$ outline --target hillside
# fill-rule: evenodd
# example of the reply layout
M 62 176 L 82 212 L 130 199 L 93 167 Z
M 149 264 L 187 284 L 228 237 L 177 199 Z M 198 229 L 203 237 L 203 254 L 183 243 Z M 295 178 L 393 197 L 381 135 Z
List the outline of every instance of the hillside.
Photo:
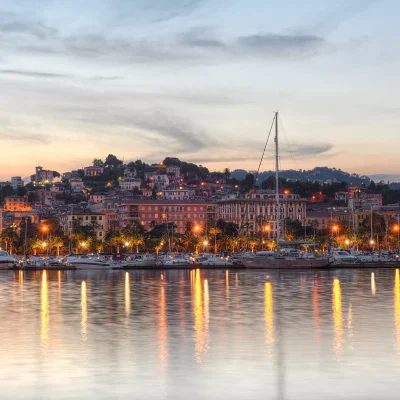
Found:
M 309 181 L 332 182 L 344 182 L 356 185 L 364 185 L 368 186 L 372 180 L 367 176 L 363 176 L 356 174 L 351 174 L 336 168 L 321 167 L 317 167 L 311 170 L 284 170 L 280 171 L 280 177 L 290 180 Z M 231 176 L 239 180 L 244 179 L 247 173 L 255 171 L 247 171 L 239 169 L 232 171 Z M 270 176 L 275 174 L 273 170 L 261 172 L 258 178 L 259 183 L 265 180 Z

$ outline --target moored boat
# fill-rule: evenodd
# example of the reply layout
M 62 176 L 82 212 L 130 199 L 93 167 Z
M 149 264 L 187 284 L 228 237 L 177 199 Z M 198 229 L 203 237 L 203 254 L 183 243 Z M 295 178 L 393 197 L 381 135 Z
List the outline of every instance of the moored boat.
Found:
M 1 250 L 0 251 L 0 270 L 7 270 L 12 268 L 16 266 L 18 264 L 17 263 L 16 259 L 11 256 L 7 251 Z

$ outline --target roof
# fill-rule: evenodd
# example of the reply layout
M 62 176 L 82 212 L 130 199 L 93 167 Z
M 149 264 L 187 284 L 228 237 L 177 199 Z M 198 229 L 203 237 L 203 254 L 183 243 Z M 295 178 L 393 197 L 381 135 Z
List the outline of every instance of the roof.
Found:
M 206 205 L 210 206 L 215 204 L 206 201 L 196 200 L 163 200 L 141 199 L 132 199 L 127 202 L 121 203 L 120 206 L 129 205 Z

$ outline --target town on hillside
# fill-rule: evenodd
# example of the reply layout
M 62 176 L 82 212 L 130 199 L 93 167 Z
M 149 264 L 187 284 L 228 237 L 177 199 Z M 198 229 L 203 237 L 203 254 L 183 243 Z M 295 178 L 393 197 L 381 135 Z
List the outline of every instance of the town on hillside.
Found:
M 27 183 L 18 175 L 5 182 L 0 182 L 0 247 L 12 253 L 47 254 L 61 254 L 109 251 L 113 253 L 170 250 L 179 251 L 226 251 L 275 249 L 278 223 L 283 240 L 303 240 L 316 242 L 323 252 L 331 247 L 389 250 L 399 249 L 400 192 L 383 182 L 376 183 L 354 174 L 338 175 L 348 177 L 347 182 L 327 179 L 326 166 L 323 173 L 313 170 L 311 179 L 302 180 L 292 172 L 279 179 L 279 213 L 276 206 L 274 175 L 232 172 L 227 168 L 221 172 L 211 172 L 205 167 L 167 156 L 161 163 L 149 165 L 139 160 L 126 164 L 111 153 L 105 160 L 94 159 L 92 165 L 62 173 L 37 166 Z M 173 242 L 169 241 L 169 250 L 165 238 L 168 231 L 173 233 Z

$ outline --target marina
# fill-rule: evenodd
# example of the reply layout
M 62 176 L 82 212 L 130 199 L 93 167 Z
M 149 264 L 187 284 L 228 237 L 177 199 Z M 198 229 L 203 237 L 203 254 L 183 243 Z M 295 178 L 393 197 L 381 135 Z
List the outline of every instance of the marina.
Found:
M 1 333 L 1 359 L 3 370 L 0 379 L 4 399 L 71 399 L 90 400 L 95 392 L 98 399 L 126 399 L 132 392 L 139 398 L 148 398 L 151 392 L 151 399 L 180 398 L 219 400 L 225 394 L 234 400 L 266 398 L 265 387 L 271 399 L 376 399 L 389 392 L 397 393 L 400 389 L 398 374 L 400 370 L 400 273 L 398 269 L 367 269 L 309 271 L 291 270 L 252 271 L 248 270 L 226 270 L 116 271 L 3 271 L 0 275 L 0 319 L 7 322 Z M 340 393 L 331 387 L 340 384 Z M 204 381 L 215 384 L 204 385 Z

